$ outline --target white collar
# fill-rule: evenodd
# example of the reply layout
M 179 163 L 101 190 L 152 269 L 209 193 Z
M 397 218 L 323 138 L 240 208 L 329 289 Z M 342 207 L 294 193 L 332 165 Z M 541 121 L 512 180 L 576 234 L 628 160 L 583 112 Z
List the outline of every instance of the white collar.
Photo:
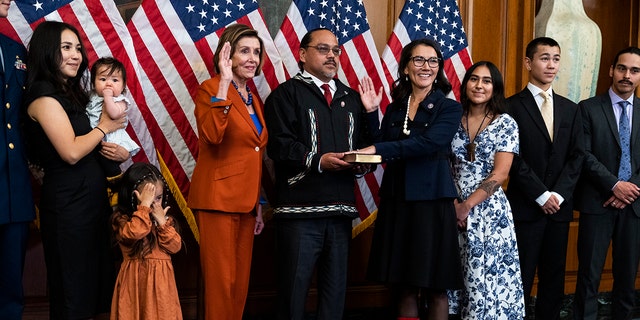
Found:
M 608 91 L 609 96 L 612 103 L 612 105 L 616 105 L 620 102 L 624 100 L 625 100 L 620 97 L 613 91 L 611 87 L 610 87 Z M 633 93 L 626 101 L 630 102 L 628 103 L 633 106 L 633 102 L 635 98 L 635 93 Z
M 315 76 L 305 70 L 302 72 L 302 76 L 305 77 L 311 78 L 314 83 L 320 88 L 325 82 L 322 81 Z M 329 86 L 331 91 L 334 92 L 337 90 L 336 84 L 334 80 L 332 79 L 327 83 Z
M 540 93 L 540 92 L 544 91 L 546 92 L 548 96 L 552 97 L 553 95 L 552 85 L 546 91 L 536 86 L 530 82 L 527 85 L 527 87 L 534 97 L 539 95 Z

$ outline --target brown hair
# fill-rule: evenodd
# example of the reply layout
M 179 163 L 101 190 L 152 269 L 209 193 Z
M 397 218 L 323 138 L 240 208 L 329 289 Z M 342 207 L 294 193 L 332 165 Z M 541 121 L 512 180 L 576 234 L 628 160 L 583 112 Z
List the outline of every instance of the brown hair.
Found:
M 260 75 L 264 61 L 263 57 L 265 49 L 264 48 L 264 44 L 257 31 L 244 24 L 234 24 L 229 26 L 222 32 L 215 52 L 213 61 L 215 70 L 219 75 L 220 71 L 218 65 L 220 59 L 219 55 L 222 48 L 226 42 L 229 42 L 231 46 L 230 56 L 233 56 L 237 44 L 240 39 L 247 37 L 253 37 L 259 40 L 260 46 L 260 53 L 261 51 L 260 61 L 256 69 L 255 76 Z

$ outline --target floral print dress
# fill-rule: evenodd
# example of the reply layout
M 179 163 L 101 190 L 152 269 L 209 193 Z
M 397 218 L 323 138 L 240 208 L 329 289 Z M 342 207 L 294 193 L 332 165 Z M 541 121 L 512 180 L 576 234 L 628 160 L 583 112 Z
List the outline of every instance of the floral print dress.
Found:
M 499 188 L 494 194 L 484 201 L 471 209 L 467 222 L 467 229 L 459 232 L 459 245 L 461 252 L 465 290 L 448 291 L 451 314 L 461 314 L 462 319 L 524 319 L 525 309 L 518 252 L 513 219 L 510 206 L 503 189 Z M 469 138 L 464 128 L 460 126 L 452 142 L 452 149 L 455 156 L 453 163 L 454 178 L 462 200 L 470 196 L 493 170 L 496 152 L 519 153 L 519 138 L 517 124 L 508 114 L 501 114 L 476 137 L 475 161 L 471 162 L 467 160 L 467 151 L 465 147 L 469 142 Z

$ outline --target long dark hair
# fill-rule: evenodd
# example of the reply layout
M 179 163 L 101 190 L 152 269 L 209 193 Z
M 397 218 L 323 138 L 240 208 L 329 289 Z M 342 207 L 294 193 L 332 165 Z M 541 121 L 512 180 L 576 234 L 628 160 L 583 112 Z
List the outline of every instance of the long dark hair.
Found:
M 403 70 L 406 68 L 410 61 L 414 48 L 420 45 L 423 45 L 433 47 L 439 59 L 439 66 L 436 78 L 432 86 L 435 89 L 439 89 L 446 95 L 451 91 L 452 87 L 444 73 L 444 59 L 437 43 L 430 39 L 424 38 L 422 39 L 418 39 L 411 42 L 402 49 L 398 66 L 398 78 L 395 82 L 391 94 L 393 100 L 401 100 L 410 94 L 412 90 L 411 80 L 406 77 Z
M 88 80 L 85 73 L 88 67 L 88 59 L 85 47 L 82 44 L 80 49 L 82 58 L 78 71 L 75 77 L 65 79 L 60 69 L 62 57 L 61 48 L 61 36 L 63 31 L 68 30 L 72 31 L 78 38 L 81 44 L 82 40 L 77 29 L 71 25 L 66 23 L 54 21 L 45 21 L 36 27 L 29 43 L 28 60 L 27 58 L 28 72 L 26 86 L 27 92 L 35 82 L 44 81 L 51 83 L 53 87 L 71 102 L 73 106 L 64 106 L 62 107 L 77 109 L 76 111 L 82 112 L 86 106 L 88 100 L 88 96 L 85 90 L 87 88 Z
M 461 85 L 460 90 L 461 97 L 460 98 L 464 113 L 468 112 L 470 104 L 466 91 L 467 84 L 474 70 L 481 66 L 487 67 L 490 73 L 492 79 L 493 91 L 491 99 L 487 102 L 486 111 L 495 115 L 501 114 L 506 111 L 506 100 L 504 94 L 504 84 L 502 76 L 498 68 L 492 62 L 486 61 L 481 61 L 472 65 L 466 72 Z
M 167 185 L 161 173 L 154 165 L 143 162 L 138 162 L 130 166 L 123 175 L 118 196 L 118 205 L 112 217 L 112 222 L 114 233 L 118 234 L 122 220 L 126 221 L 130 220 L 136 210 L 137 212 L 138 199 L 133 191 L 140 187 L 148 183 L 162 183 L 164 189 L 162 205 L 163 209 L 167 205 L 168 189 Z M 146 237 L 132 243 L 127 243 L 132 249 L 129 257 L 137 257 L 142 258 L 151 252 L 155 246 L 156 238 L 154 232 L 149 232 Z

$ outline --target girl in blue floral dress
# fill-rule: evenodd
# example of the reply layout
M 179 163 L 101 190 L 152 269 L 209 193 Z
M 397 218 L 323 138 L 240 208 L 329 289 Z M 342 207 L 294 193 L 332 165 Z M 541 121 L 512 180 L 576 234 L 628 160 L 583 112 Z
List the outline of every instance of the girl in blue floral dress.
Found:
M 454 178 L 460 194 L 460 199 L 455 201 L 465 289 L 449 292 L 450 313 L 459 314 L 462 319 L 523 319 L 525 309 L 516 238 L 510 205 L 501 186 L 507 178 L 513 157 L 519 150 L 518 128 L 515 120 L 504 112 L 505 101 L 502 77 L 496 66 L 490 62 L 483 61 L 475 64 L 467 71 L 461 86 L 461 97 L 464 113 L 460 126 L 452 142 L 454 174 Z

